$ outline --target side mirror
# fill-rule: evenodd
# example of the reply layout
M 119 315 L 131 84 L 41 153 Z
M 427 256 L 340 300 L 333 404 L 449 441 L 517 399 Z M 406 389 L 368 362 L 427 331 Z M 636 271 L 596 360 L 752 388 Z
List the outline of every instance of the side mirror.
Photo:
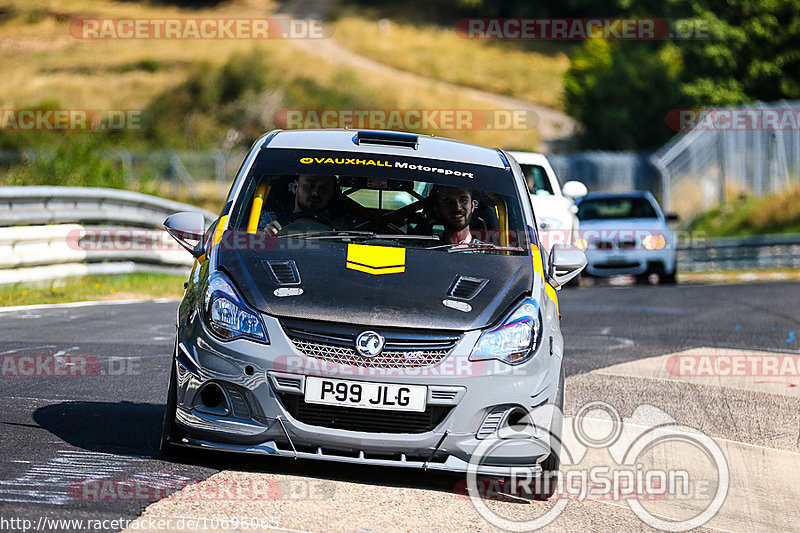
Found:
M 167 232 L 185 249 L 191 253 L 194 257 L 200 257 L 203 253 L 201 243 L 204 232 L 205 218 L 201 213 L 195 212 L 180 212 L 169 216 L 163 224 Z
M 581 182 L 572 180 L 565 183 L 562 187 L 562 193 L 574 199 L 582 197 L 588 195 L 588 190 L 586 186 Z
M 565 284 L 578 275 L 587 263 L 587 259 L 583 251 L 571 245 L 555 244 L 550 253 L 548 260 L 548 282 L 554 287 L 559 287 Z
M 674 213 L 667 213 L 665 216 L 666 221 L 669 222 L 676 222 L 680 220 L 680 216 L 678 214 Z

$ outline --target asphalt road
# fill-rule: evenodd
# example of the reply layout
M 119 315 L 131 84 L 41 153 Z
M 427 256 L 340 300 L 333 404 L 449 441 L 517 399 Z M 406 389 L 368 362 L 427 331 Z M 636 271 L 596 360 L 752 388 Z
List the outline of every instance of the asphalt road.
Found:
M 305 480 L 328 482 L 374 486 L 377 493 L 389 485 L 436 494 L 452 492 L 452 477 L 394 470 L 372 469 L 213 454 L 196 455 L 180 461 L 160 459 L 157 451 L 177 302 L 151 302 L 114 305 L 95 305 L 0 312 L 0 354 L 3 358 L 3 374 L 0 378 L 0 450 L 0 530 L 21 530 L 21 522 L 4 524 L 1 520 L 26 519 L 41 530 L 70 531 L 79 529 L 49 519 L 135 519 L 150 502 L 159 500 L 182 486 L 224 470 L 247 473 L 265 473 Z M 740 285 L 639 287 L 596 287 L 560 291 L 562 326 L 566 340 L 566 370 L 569 383 L 582 383 L 578 396 L 604 384 L 603 378 L 589 373 L 608 366 L 698 347 L 751 349 L 800 354 L 799 283 Z M 312 523 L 294 525 L 288 515 L 280 521 L 280 528 L 315 529 Z M 132 495 L 123 490 L 131 480 L 140 492 Z M 605 524 L 611 529 L 618 517 L 610 516 Z M 397 529 L 415 529 L 410 522 Z M 577 404 L 568 400 L 567 412 Z M 107 529 L 123 530 L 125 524 Z

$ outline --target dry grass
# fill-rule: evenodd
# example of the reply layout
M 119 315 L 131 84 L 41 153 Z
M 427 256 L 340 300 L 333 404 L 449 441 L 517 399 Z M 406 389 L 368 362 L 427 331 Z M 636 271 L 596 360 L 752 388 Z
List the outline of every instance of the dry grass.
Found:
M 458 36 L 453 28 L 390 23 L 387 31 L 382 32 L 377 21 L 354 16 L 342 16 L 334 25 L 334 38 L 343 45 L 357 53 L 379 62 L 428 77 L 491 92 L 515 97 L 533 103 L 559 109 L 563 109 L 563 76 L 569 65 L 568 57 L 549 43 L 541 43 L 542 53 L 522 50 L 513 43 L 486 42 L 466 39 Z
M 793 187 L 783 192 L 758 199 L 746 215 L 744 223 L 748 226 L 766 231 L 778 231 L 785 228 L 793 228 L 800 231 L 800 185 L 794 185 Z
M 157 95 L 183 82 L 198 61 L 221 66 L 232 53 L 256 50 L 263 54 L 270 67 L 285 75 L 286 81 L 305 76 L 321 86 L 366 95 L 378 109 L 490 109 L 485 104 L 456 91 L 432 87 L 428 84 L 395 80 L 392 76 L 363 73 L 332 64 L 301 50 L 291 42 L 280 40 L 226 40 L 192 41 L 170 40 L 82 40 L 74 38 L 69 31 L 69 21 L 76 16 L 119 17 L 267 17 L 275 6 L 254 0 L 233 0 L 212 9 L 195 10 L 103 0 L 11 0 L 9 5 L 14 14 L 0 25 L 3 38 L 0 42 L 0 106 L 4 109 L 32 107 L 48 101 L 65 108 L 134 110 L 144 108 Z M 441 135 L 480 144 L 530 150 L 538 147 L 538 133 L 532 130 L 464 130 L 435 132 Z M 531 71 L 532 54 L 504 59 L 507 74 L 517 70 Z M 473 72 L 470 56 L 464 54 L 447 59 L 447 67 L 454 72 Z M 143 59 L 159 66 L 153 71 L 134 68 Z M 541 80 L 538 84 L 551 90 L 558 82 Z M 431 48 L 428 55 L 442 57 L 441 49 Z M 289 81 L 286 86 L 271 89 L 291 91 Z M 524 70 L 511 64 L 523 60 Z M 552 68 L 537 69 L 534 63 L 534 70 L 553 72 Z M 555 59 L 555 63 L 566 62 L 566 57 Z M 492 62 L 501 63 L 496 53 Z M 440 39 L 434 31 L 431 39 Z M 389 55 L 380 59 L 391 61 Z
M 800 184 L 795 180 L 794 185 L 780 192 L 760 197 L 735 196 L 729 195 L 730 201 L 700 214 L 691 222 L 691 229 L 703 231 L 710 237 L 737 236 L 780 233 L 800 233 Z

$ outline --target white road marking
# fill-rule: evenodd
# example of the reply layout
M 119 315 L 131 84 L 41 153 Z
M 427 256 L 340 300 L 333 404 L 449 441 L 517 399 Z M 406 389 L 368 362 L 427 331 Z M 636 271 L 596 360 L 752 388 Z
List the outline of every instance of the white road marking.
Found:
M 76 485 L 79 489 L 81 482 L 103 479 L 120 479 L 127 472 L 134 487 L 149 487 L 166 490 L 193 481 L 187 477 L 161 472 L 129 474 L 130 468 L 135 465 L 146 465 L 146 458 L 134 456 L 121 456 L 96 452 L 68 450 L 58 450 L 55 456 L 45 463 L 32 465 L 23 475 L 11 480 L 0 480 L 0 501 L 9 502 L 64 505 L 75 501 Z M 20 463 L 33 464 L 29 461 L 13 461 Z
M 680 382 L 745 390 L 796 397 L 800 397 L 800 371 L 797 367 L 800 362 L 796 357 L 786 353 L 722 348 L 701 347 L 684 351 L 617 364 L 593 371 L 595 373 Z M 772 364 L 765 365 L 765 360 Z M 721 365 L 715 369 L 714 364 Z
M 4 355 L 11 354 L 23 351 L 27 351 L 38 350 L 44 348 L 56 348 L 56 345 L 44 345 L 40 346 L 37 346 L 20 348 L 6 351 L 0 353 L 0 355 Z
M 160 304 L 165 303 L 177 303 L 179 300 L 161 298 L 159 299 L 129 299 L 119 300 L 97 301 L 70 302 L 64 303 L 27 305 L 19 306 L 0 307 L 0 313 L 5 313 L 18 311 L 37 310 L 45 310 L 67 308 L 75 308 L 96 306 L 117 305 L 126 305 L 130 304 L 151 302 Z
M 59 450 L 55 457 L 43 464 L 33 466 L 17 479 L 0 481 L 0 501 L 30 503 L 43 503 L 61 505 L 74 501 L 70 493 L 70 484 L 76 480 L 89 480 L 104 476 L 120 475 L 132 461 L 128 458 L 106 454 L 88 452 Z

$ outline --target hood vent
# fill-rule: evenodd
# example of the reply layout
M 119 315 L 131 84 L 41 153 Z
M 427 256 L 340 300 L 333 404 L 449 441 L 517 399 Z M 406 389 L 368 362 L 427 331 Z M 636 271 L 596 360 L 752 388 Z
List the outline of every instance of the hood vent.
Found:
M 264 262 L 278 283 L 283 285 L 288 284 L 300 284 L 300 276 L 296 265 L 294 261 L 289 260 L 283 261 L 272 260 Z
M 454 298 L 465 300 L 470 300 L 474 298 L 486 284 L 490 280 L 479 278 L 474 278 L 460 275 L 455 278 L 448 291 L 448 295 Z

